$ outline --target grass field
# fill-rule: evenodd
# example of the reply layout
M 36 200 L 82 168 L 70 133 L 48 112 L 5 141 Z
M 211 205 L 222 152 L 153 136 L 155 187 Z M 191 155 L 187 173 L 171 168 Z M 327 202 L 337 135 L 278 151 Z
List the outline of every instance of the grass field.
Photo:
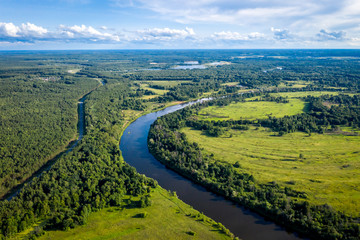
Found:
M 148 87 L 151 85 L 155 85 L 162 86 L 168 88 L 170 88 L 178 85 L 182 83 L 187 83 L 191 81 L 159 81 L 153 80 L 155 81 L 138 81 L 138 82 L 140 85 L 141 89 L 153 91 L 157 95 L 146 95 L 141 98 L 144 99 L 150 99 L 164 94 L 168 92 L 169 90 L 164 89 L 159 89 Z
M 188 83 L 192 81 L 184 81 L 180 80 L 176 81 L 160 81 L 155 80 L 153 81 L 140 81 L 140 83 L 149 84 L 157 85 L 161 86 L 170 87 L 176 86 L 182 83 Z
M 237 160 L 242 167 L 241 171 L 249 172 L 260 182 L 265 183 L 275 181 L 281 185 L 290 187 L 307 193 L 309 198 L 313 203 L 320 204 L 327 203 L 336 209 L 359 216 L 360 208 L 360 136 L 328 135 L 316 134 L 308 135 L 300 132 L 292 133 L 279 137 L 274 133 L 262 128 L 256 130 L 252 128 L 247 131 L 229 130 L 233 137 L 210 137 L 199 131 L 186 128 L 183 131 L 191 142 L 197 142 L 208 154 L 213 153 L 216 159 L 234 164 Z M 303 155 L 302 160 L 299 155 Z
M 303 92 L 287 92 L 275 93 L 271 93 L 272 96 L 278 96 L 287 97 L 291 99 L 294 98 L 298 98 L 305 97 L 309 95 L 316 97 L 318 97 L 322 95 L 337 95 L 341 94 L 339 92 L 323 91 L 317 91 L 309 92 L 305 91 Z M 352 94 L 347 94 L 350 95 L 354 95 Z M 345 92 L 344 94 L 346 94 Z
M 142 99 L 150 99 L 163 95 L 169 91 L 169 90 L 158 89 L 149 87 L 149 85 L 147 84 L 141 84 L 141 89 L 146 90 L 147 90 L 151 91 L 155 93 L 155 95 L 145 95 L 140 98 Z
M 182 129 L 191 142 L 196 142 L 209 154 L 213 153 L 216 159 L 233 164 L 238 161 L 242 167 L 238 170 L 253 174 L 259 182 L 264 183 L 275 181 L 283 186 L 288 186 L 296 190 L 306 192 L 311 202 L 318 204 L 328 204 L 336 209 L 360 217 L 360 136 L 347 136 L 340 134 L 314 134 L 310 135 L 300 132 L 292 133 L 279 137 L 277 133 L 272 132 L 268 129 L 251 127 L 248 131 L 229 130 L 224 136 L 216 138 L 208 136 L 199 131 L 186 128 Z M 218 116 L 226 116 L 233 119 L 249 119 L 262 118 L 269 114 L 279 117 L 298 113 L 302 111 L 305 105 L 299 98 L 310 94 L 318 97 L 329 92 L 301 92 L 299 93 L 277 93 L 272 95 L 288 97 L 291 102 L 284 104 L 269 102 L 249 102 L 232 104 L 225 107 L 209 107 L 202 110 L 202 115 L 207 112 L 208 116 L 200 115 L 199 119 L 220 120 L 226 119 Z M 356 130 L 347 128 L 341 130 L 351 132 Z
M 229 82 L 221 84 L 223 86 L 235 86 L 239 84 L 239 82 Z
M 280 88 L 285 88 L 289 87 L 294 88 L 302 88 L 308 86 L 309 84 L 313 84 L 313 82 L 311 81 L 306 81 L 300 80 L 298 81 L 286 81 L 282 82 L 277 86 Z
M 66 72 L 73 74 L 74 74 L 80 71 L 82 69 L 71 69 Z
M 216 227 L 216 223 L 173 196 L 163 189 L 157 188 L 152 194 L 152 203 L 151 207 L 130 209 L 114 207 L 101 210 L 101 211 L 91 214 L 87 225 L 78 227 L 67 231 L 49 231 L 39 239 L 45 240 L 68 239 L 86 240 L 125 239 L 232 239 L 224 234 Z M 140 213 L 148 213 L 145 218 L 138 217 Z
M 199 119 L 204 120 L 225 120 L 248 119 L 250 120 L 262 118 L 267 118 L 267 115 L 271 114 L 273 116 L 278 117 L 282 117 L 286 115 L 294 115 L 303 112 L 305 104 L 302 100 L 298 99 L 289 99 L 289 103 L 263 102 L 264 101 L 254 102 L 245 102 L 233 103 L 229 105 L 222 107 L 215 106 L 211 106 L 201 110 L 198 115 Z
M 169 91 L 169 90 L 164 89 L 159 89 L 148 87 L 151 85 L 155 85 L 162 86 L 168 88 L 170 88 L 178 85 L 182 83 L 188 83 L 192 81 L 159 81 L 153 80 L 155 81 L 140 81 L 140 85 L 141 89 L 153 91 L 157 95 L 143 96 L 143 99 L 148 99 L 156 97 L 160 95 L 163 95 Z
M 168 92 L 169 90 L 158 89 L 149 87 L 149 85 L 147 84 L 141 84 L 141 89 L 148 90 L 152 91 L 158 95 L 162 95 Z
M 259 97 L 252 98 L 245 102 L 233 103 L 223 107 L 213 106 L 208 107 L 203 109 L 199 112 L 198 118 L 202 120 L 227 120 L 248 119 L 250 120 L 266 118 L 270 115 L 274 117 L 282 117 L 286 115 L 293 115 L 301 113 L 306 111 L 306 103 L 299 98 L 309 95 L 316 96 L 320 96 L 326 94 L 338 94 L 333 92 L 286 92 L 282 93 L 274 93 L 270 95 L 277 96 L 288 97 L 289 103 L 281 103 L 261 101 L 257 102 L 249 101 Z

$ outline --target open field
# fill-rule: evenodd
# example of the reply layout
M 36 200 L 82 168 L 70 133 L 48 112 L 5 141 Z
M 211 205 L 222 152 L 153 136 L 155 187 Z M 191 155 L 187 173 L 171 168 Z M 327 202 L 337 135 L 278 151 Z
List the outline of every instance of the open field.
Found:
M 360 157 L 360 136 L 346 136 L 340 131 L 336 134 L 315 134 L 309 135 L 299 132 L 287 134 L 281 137 L 267 128 L 258 128 L 252 127 L 247 131 L 230 130 L 221 137 L 210 137 L 199 131 L 186 128 L 182 130 L 191 142 L 196 142 L 209 154 L 213 153 L 216 159 L 233 164 L 239 162 L 241 166 L 238 170 L 253 174 L 259 182 L 264 183 L 275 181 L 283 186 L 288 186 L 296 190 L 306 192 L 311 202 L 318 204 L 328 204 L 337 209 L 358 216 L 360 211 Z M 253 102 L 260 97 L 249 98 L 247 102 L 233 103 L 224 107 L 209 107 L 201 110 L 197 118 L 209 120 L 244 119 L 254 119 L 265 118 L 270 114 L 276 117 L 281 117 L 285 115 L 292 115 L 306 111 L 306 104 L 300 98 L 309 95 L 318 96 L 326 94 L 336 95 L 339 93 L 329 92 L 286 92 L 270 94 L 274 96 L 288 97 L 289 103 L 263 102 Z M 345 127 L 341 131 L 348 132 L 358 132 L 358 130 Z
M 285 81 L 279 84 L 278 87 L 282 88 L 286 87 L 297 88 L 302 88 L 308 86 L 309 84 L 313 84 L 313 82 L 309 81 L 304 81 L 301 80 L 297 81 Z
M 146 100 L 154 98 L 160 96 L 158 95 L 145 95 L 140 98 Z
M 142 89 L 151 91 L 155 93 L 157 95 L 146 95 L 141 98 L 144 99 L 149 99 L 154 98 L 158 96 L 163 95 L 168 92 L 170 91 L 165 89 L 160 89 L 149 87 L 152 85 L 156 85 L 166 87 L 166 88 L 170 88 L 178 85 L 182 83 L 187 83 L 191 81 L 159 81 L 153 80 L 155 81 L 139 81 L 140 83 L 140 88 Z
M 309 96 L 307 95 L 318 96 L 329 94 L 337 95 L 339 93 L 329 92 L 285 92 L 281 93 L 274 93 L 270 95 L 277 96 L 288 97 L 289 103 L 280 103 L 264 101 L 252 102 L 259 97 L 255 97 L 250 99 L 246 102 L 233 103 L 223 107 L 216 106 L 212 106 L 202 109 L 199 113 L 198 118 L 201 120 L 229 120 L 246 119 L 250 120 L 266 118 L 270 115 L 274 117 L 282 117 L 286 115 L 293 115 L 301 113 L 306 111 L 306 103 L 298 98 Z
M 229 82 L 221 84 L 223 86 L 235 86 L 239 84 L 239 82 Z
M 264 183 L 275 181 L 281 185 L 290 187 L 296 190 L 306 192 L 311 202 L 318 204 L 328 204 L 336 209 L 358 216 L 360 211 L 360 170 L 360 136 L 328 135 L 314 134 L 310 136 L 299 132 L 287 134 L 281 137 L 275 136 L 276 134 L 264 128 L 256 130 L 252 128 L 247 131 L 241 131 L 229 130 L 233 137 L 210 137 L 199 131 L 187 128 L 182 130 L 191 142 L 197 142 L 208 154 L 213 153 L 216 159 L 234 164 L 237 160 L 241 166 L 240 171 L 250 172 L 260 182 Z M 299 158 L 301 153 L 304 158 Z
M 222 107 L 215 106 L 211 106 L 201 110 L 198 115 L 199 119 L 204 120 L 226 120 L 247 119 L 252 120 L 262 118 L 267 118 L 267 115 L 271 114 L 273 116 L 278 117 L 282 117 L 286 115 L 294 115 L 303 112 L 305 104 L 302 100 L 298 99 L 289 99 L 290 103 L 263 102 L 265 101 L 253 102 L 245 102 L 233 103 L 229 105 Z
M 146 99 L 144 100 L 151 99 L 165 94 L 170 91 L 168 90 L 158 89 L 149 87 L 149 85 L 147 84 L 142 84 L 141 83 L 140 88 L 144 90 L 148 90 L 151 91 L 155 93 L 154 95 L 144 95 L 140 98 L 142 99 Z
M 98 212 L 91 214 L 87 225 L 78 227 L 67 231 L 49 231 L 40 239 L 44 240 L 69 239 L 87 240 L 92 239 L 173 239 L 232 239 L 220 232 L 218 228 L 214 227 L 215 222 L 200 213 L 170 194 L 165 190 L 158 188 L 152 194 L 152 206 L 144 208 L 132 208 L 132 209 L 113 207 L 104 209 Z M 138 216 L 145 211 L 147 215 L 144 219 Z M 132 200 L 137 200 L 133 196 Z M 194 237 L 190 233 L 195 233 Z
M 341 94 L 339 92 L 323 91 L 315 91 L 311 92 L 306 91 L 302 92 L 289 92 L 273 93 L 269 94 L 276 97 L 277 96 L 287 97 L 291 99 L 292 98 L 300 98 L 305 97 L 309 95 L 316 97 L 318 97 L 324 95 L 337 95 Z M 352 95 L 354 94 L 343 93 L 343 94 Z
M 185 81 L 181 80 L 175 81 L 163 81 L 156 80 L 152 81 L 135 81 L 138 82 L 145 84 L 150 84 L 157 85 L 161 86 L 170 87 L 176 86 L 182 83 L 188 83 L 192 81 Z
M 82 69 L 79 68 L 77 69 L 71 69 L 66 72 L 73 74 L 74 74 L 80 71 Z
M 141 84 L 141 89 L 148 90 L 153 92 L 157 94 L 158 95 L 162 95 L 168 92 L 169 90 L 158 89 L 149 87 L 149 85 L 147 84 Z

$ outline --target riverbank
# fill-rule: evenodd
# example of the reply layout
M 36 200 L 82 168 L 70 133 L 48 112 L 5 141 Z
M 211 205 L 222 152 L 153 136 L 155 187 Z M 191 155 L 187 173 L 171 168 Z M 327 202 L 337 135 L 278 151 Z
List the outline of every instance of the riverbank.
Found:
M 180 111 L 166 115 L 159 119 L 152 125 L 148 139 L 150 152 L 159 160 L 168 167 L 178 172 L 182 175 L 191 180 L 202 185 L 211 191 L 220 194 L 233 201 L 249 208 L 292 230 L 302 233 L 315 239 L 352 239 L 358 235 L 357 230 L 357 219 L 334 210 L 327 205 L 315 205 L 311 202 L 309 202 L 306 193 L 300 192 L 288 187 L 279 186 L 276 182 L 260 183 L 255 179 L 253 175 L 243 171 L 237 171 L 241 163 L 232 165 L 228 163 L 214 160 L 214 155 L 204 152 L 200 145 L 189 141 L 184 133 L 179 131 L 180 128 L 187 126 L 196 126 L 200 129 L 206 129 L 209 131 L 216 128 L 208 123 L 202 127 L 192 122 L 194 114 L 201 109 L 201 105 L 193 108 L 187 108 Z M 221 123 L 228 128 L 234 127 L 235 121 Z M 217 128 L 223 125 L 217 124 Z
M 68 231 L 48 231 L 40 238 L 41 240 L 74 239 L 87 239 L 95 239 L 99 238 L 106 239 L 186 239 L 193 237 L 197 239 L 233 239 L 224 233 L 228 231 L 217 223 L 194 209 L 177 198 L 176 195 L 161 188 L 157 187 L 151 194 L 151 206 L 143 208 L 129 208 L 125 205 L 117 207 L 106 208 L 98 212 L 92 213 L 88 220 L 87 224 Z M 124 203 L 130 201 L 136 201 L 140 198 L 131 196 L 124 196 Z
M 120 147 L 125 162 L 136 168 L 138 172 L 156 180 L 163 188 L 176 192 L 179 198 L 199 211 L 224 225 L 238 237 L 249 240 L 254 239 L 298 239 L 295 235 L 287 233 L 285 230 L 271 222 L 265 220 L 260 216 L 235 205 L 231 202 L 220 196 L 210 192 L 204 188 L 180 176 L 173 171 L 167 168 L 153 157 L 148 151 L 147 142 L 147 134 L 152 123 L 159 117 L 183 108 L 189 104 L 183 104 L 170 107 L 163 110 L 145 115 L 139 118 L 129 125 L 121 138 Z

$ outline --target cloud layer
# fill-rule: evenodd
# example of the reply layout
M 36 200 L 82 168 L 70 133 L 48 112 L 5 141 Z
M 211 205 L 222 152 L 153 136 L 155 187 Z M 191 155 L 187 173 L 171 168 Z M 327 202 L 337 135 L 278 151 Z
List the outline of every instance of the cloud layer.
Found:
M 319 29 L 316 34 L 308 35 L 295 34 L 284 28 L 278 28 L 272 27 L 266 32 L 253 32 L 245 33 L 234 31 L 224 31 L 214 32 L 208 35 L 198 35 L 193 28 L 186 27 L 182 29 L 168 28 L 152 28 L 136 30 L 116 30 L 103 26 L 96 28 L 92 26 L 80 25 L 75 25 L 71 26 L 61 25 L 54 30 L 49 30 L 43 27 L 28 22 L 19 25 L 9 22 L 0 22 L 0 42 L 15 43 L 30 43 L 35 44 L 38 42 L 55 42 L 72 43 L 76 42 L 81 43 L 94 44 L 98 43 L 105 44 L 115 44 L 124 47 L 139 44 L 159 46 L 170 46 L 179 48 L 179 45 L 183 46 L 209 48 L 210 45 L 213 48 L 219 47 L 234 48 L 246 46 L 251 47 L 261 47 L 265 46 L 284 47 L 290 47 L 323 46 L 321 43 L 345 43 L 351 46 L 358 46 L 360 41 L 358 37 L 347 37 L 347 32 L 343 31 L 333 31 L 326 29 Z
M 358 0 L 345 0 L 341 1 L 333 0 L 310 0 L 294 1 L 272 0 L 199 0 L 195 1 L 191 0 L 130 0 L 127 1 L 121 0 L 111 0 L 121 7 L 125 6 L 137 8 L 147 9 L 155 13 L 159 16 L 170 21 L 174 21 L 187 24 L 194 23 L 223 23 L 241 26 L 249 26 L 247 25 L 257 26 L 270 23 L 274 25 L 283 25 L 287 23 L 298 26 L 315 27 L 320 22 L 323 24 L 327 23 L 334 26 L 346 22 L 359 20 L 359 13 L 360 5 Z
M 170 41 L 177 40 L 192 39 L 195 35 L 194 29 L 186 27 L 185 29 L 180 29 L 160 28 L 155 28 L 143 30 L 140 30 L 136 31 L 136 32 L 138 36 L 137 40 L 144 41 L 157 41 L 155 40 L 162 41 Z
M 83 25 L 79 26 L 78 25 L 70 26 L 60 25 L 59 30 L 61 31 L 58 33 L 54 33 L 54 37 L 55 36 L 60 39 L 73 40 L 80 40 L 91 41 L 95 42 L 100 41 L 119 42 L 121 38 L 117 35 L 105 32 L 100 31 L 91 26 L 87 26 Z M 101 31 L 107 31 L 106 27 L 101 27 Z
M 88 44 L 112 48 L 145 47 L 161 48 L 165 46 L 176 48 L 277 48 L 286 47 L 293 48 L 312 47 L 347 48 L 359 46 L 360 32 L 360 0 L 307 0 L 297 1 L 275 0 L 137 0 L 106 0 L 102 1 L 88 0 L 49 0 L 40 2 L 23 0 L 16 1 L 4 0 L 0 2 L 0 14 L 2 18 L 0 25 L 0 43 L 24 44 L 51 43 L 55 46 L 81 46 Z M 36 19 L 36 22 L 20 23 L 19 19 Z M 55 14 L 61 15 L 63 19 L 53 18 Z
M 335 41 L 340 41 L 345 40 L 346 33 L 344 31 L 332 32 L 326 31 L 328 30 L 321 29 L 317 36 L 320 41 L 326 41 L 330 40 Z
M 19 26 L 17 26 L 12 23 L 8 23 L 0 22 L 0 38 L 4 39 L 13 40 L 18 40 L 16 41 L 24 40 L 24 41 L 41 38 L 45 37 L 48 33 L 48 30 L 44 28 L 28 22 L 28 23 L 24 24 L 24 23 Z
M 216 40 L 235 41 L 246 41 L 261 40 L 265 39 L 265 34 L 260 33 L 258 32 L 254 32 L 247 34 L 243 34 L 238 32 L 234 32 L 228 31 L 227 32 L 223 31 L 221 32 L 215 32 L 212 36 L 213 39 Z

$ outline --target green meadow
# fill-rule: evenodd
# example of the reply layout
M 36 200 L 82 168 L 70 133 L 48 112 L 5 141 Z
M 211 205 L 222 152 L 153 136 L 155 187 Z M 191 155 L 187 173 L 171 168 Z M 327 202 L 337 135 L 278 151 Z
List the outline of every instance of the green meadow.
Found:
M 151 194 L 152 205 L 145 208 L 127 208 L 115 207 L 107 208 L 91 214 L 87 224 L 67 231 L 48 231 L 39 239 L 43 240 L 72 239 L 82 240 L 131 239 L 233 239 L 223 233 L 223 232 L 216 222 L 200 213 L 177 198 L 174 194 L 170 193 L 163 189 L 157 188 Z M 132 196 L 133 201 L 138 199 Z
M 214 120 L 247 119 L 252 120 L 262 118 L 267 118 L 267 115 L 271 115 L 277 117 L 282 117 L 286 115 L 294 115 L 302 112 L 305 106 L 304 102 L 298 99 L 293 99 L 288 103 L 264 102 L 247 102 L 233 103 L 225 107 L 211 106 L 205 109 L 202 109 L 199 113 L 199 119 L 204 120 Z
M 221 84 L 221 85 L 226 86 L 235 86 L 239 84 L 239 82 L 229 82 L 225 83 Z
M 286 88 L 290 87 L 294 89 L 295 88 L 303 88 L 311 84 L 315 84 L 313 82 L 309 81 L 297 80 L 299 81 L 285 81 L 281 82 L 278 86 L 280 88 Z
M 322 91 L 315 91 L 307 92 L 309 91 L 306 91 L 302 92 L 285 92 L 275 93 L 271 93 L 272 96 L 278 96 L 287 97 L 291 99 L 298 98 L 300 98 L 305 97 L 310 95 L 316 97 L 318 97 L 322 95 L 339 95 L 340 93 L 340 92 Z M 352 95 L 352 94 L 347 93 L 343 93 L 343 94 Z
M 147 84 L 151 84 L 160 86 L 169 87 L 173 87 L 178 85 L 182 83 L 188 83 L 192 81 L 181 80 L 171 81 L 166 81 L 154 80 L 152 81 L 141 81 L 141 83 Z
M 211 137 L 200 131 L 187 128 L 182 129 L 190 141 L 198 143 L 207 154 L 213 154 L 217 160 L 234 164 L 238 162 L 241 167 L 237 170 L 250 173 L 261 183 L 266 183 L 274 181 L 283 186 L 287 186 L 299 191 L 304 191 L 308 196 L 309 200 L 315 204 L 328 204 L 336 209 L 356 216 L 360 216 L 360 136 L 347 136 L 343 134 L 318 134 L 314 133 L 310 135 L 300 132 L 291 133 L 281 136 L 267 128 L 256 128 L 252 126 L 248 131 L 230 130 L 221 137 Z M 224 107 L 209 107 L 201 110 L 197 118 L 209 120 L 244 119 L 250 119 L 265 118 L 269 115 L 280 117 L 300 113 L 306 110 L 306 104 L 299 98 L 310 94 L 310 92 L 299 92 L 295 93 L 277 93 L 272 95 L 288 97 L 290 103 L 262 102 L 246 102 L 234 103 Z M 311 92 L 311 95 L 318 96 L 325 94 L 337 94 L 330 92 Z M 342 131 L 357 132 L 356 129 L 347 128 L 343 127 Z
M 306 192 L 310 200 L 316 204 L 328 204 L 337 209 L 355 215 L 359 215 L 360 209 L 360 136 L 353 136 L 314 134 L 310 136 L 299 132 L 287 134 L 281 137 L 265 128 L 251 129 L 247 131 L 229 130 L 233 137 L 210 137 L 197 130 L 186 128 L 183 131 L 191 142 L 197 142 L 209 154 L 213 153 L 216 159 L 233 164 L 239 162 L 241 167 L 238 171 L 244 171 L 252 174 L 260 182 L 265 183 L 274 181 L 281 185 L 290 187 L 296 190 Z
M 211 106 L 203 109 L 199 112 L 198 117 L 199 120 L 233 120 L 246 119 L 250 120 L 266 118 L 270 115 L 274 117 L 282 117 L 286 115 L 293 115 L 301 113 L 306 111 L 306 103 L 302 100 L 300 98 L 308 96 L 308 95 L 317 96 L 328 94 L 333 95 L 339 94 L 332 92 L 285 92 L 283 93 L 274 93 L 270 95 L 277 96 L 288 97 L 289 103 L 280 103 L 264 101 L 253 101 L 259 98 L 259 97 L 250 98 L 245 102 L 232 103 L 226 106 L 221 107 L 219 106 Z
M 149 88 L 149 84 L 141 84 L 141 89 L 148 90 L 152 91 L 153 92 L 158 95 L 162 95 L 168 92 L 169 90 L 162 89 L 158 89 L 150 87 Z
M 166 89 L 162 89 L 152 88 L 151 85 L 156 85 L 161 86 L 166 88 L 170 88 L 178 85 L 182 83 L 186 83 L 191 81 L 158 81 L 154 80 L 156 81 L 141 81 L 139 82 L 140 86 L 140 88 L 144 90 L 148 90 L 153 92 L 157 95 L 145 95 L 141 98 L 144 99 L 149 99 L 154 98 L 158 96 L 163 95 L 168 92 L 170 91 Z

